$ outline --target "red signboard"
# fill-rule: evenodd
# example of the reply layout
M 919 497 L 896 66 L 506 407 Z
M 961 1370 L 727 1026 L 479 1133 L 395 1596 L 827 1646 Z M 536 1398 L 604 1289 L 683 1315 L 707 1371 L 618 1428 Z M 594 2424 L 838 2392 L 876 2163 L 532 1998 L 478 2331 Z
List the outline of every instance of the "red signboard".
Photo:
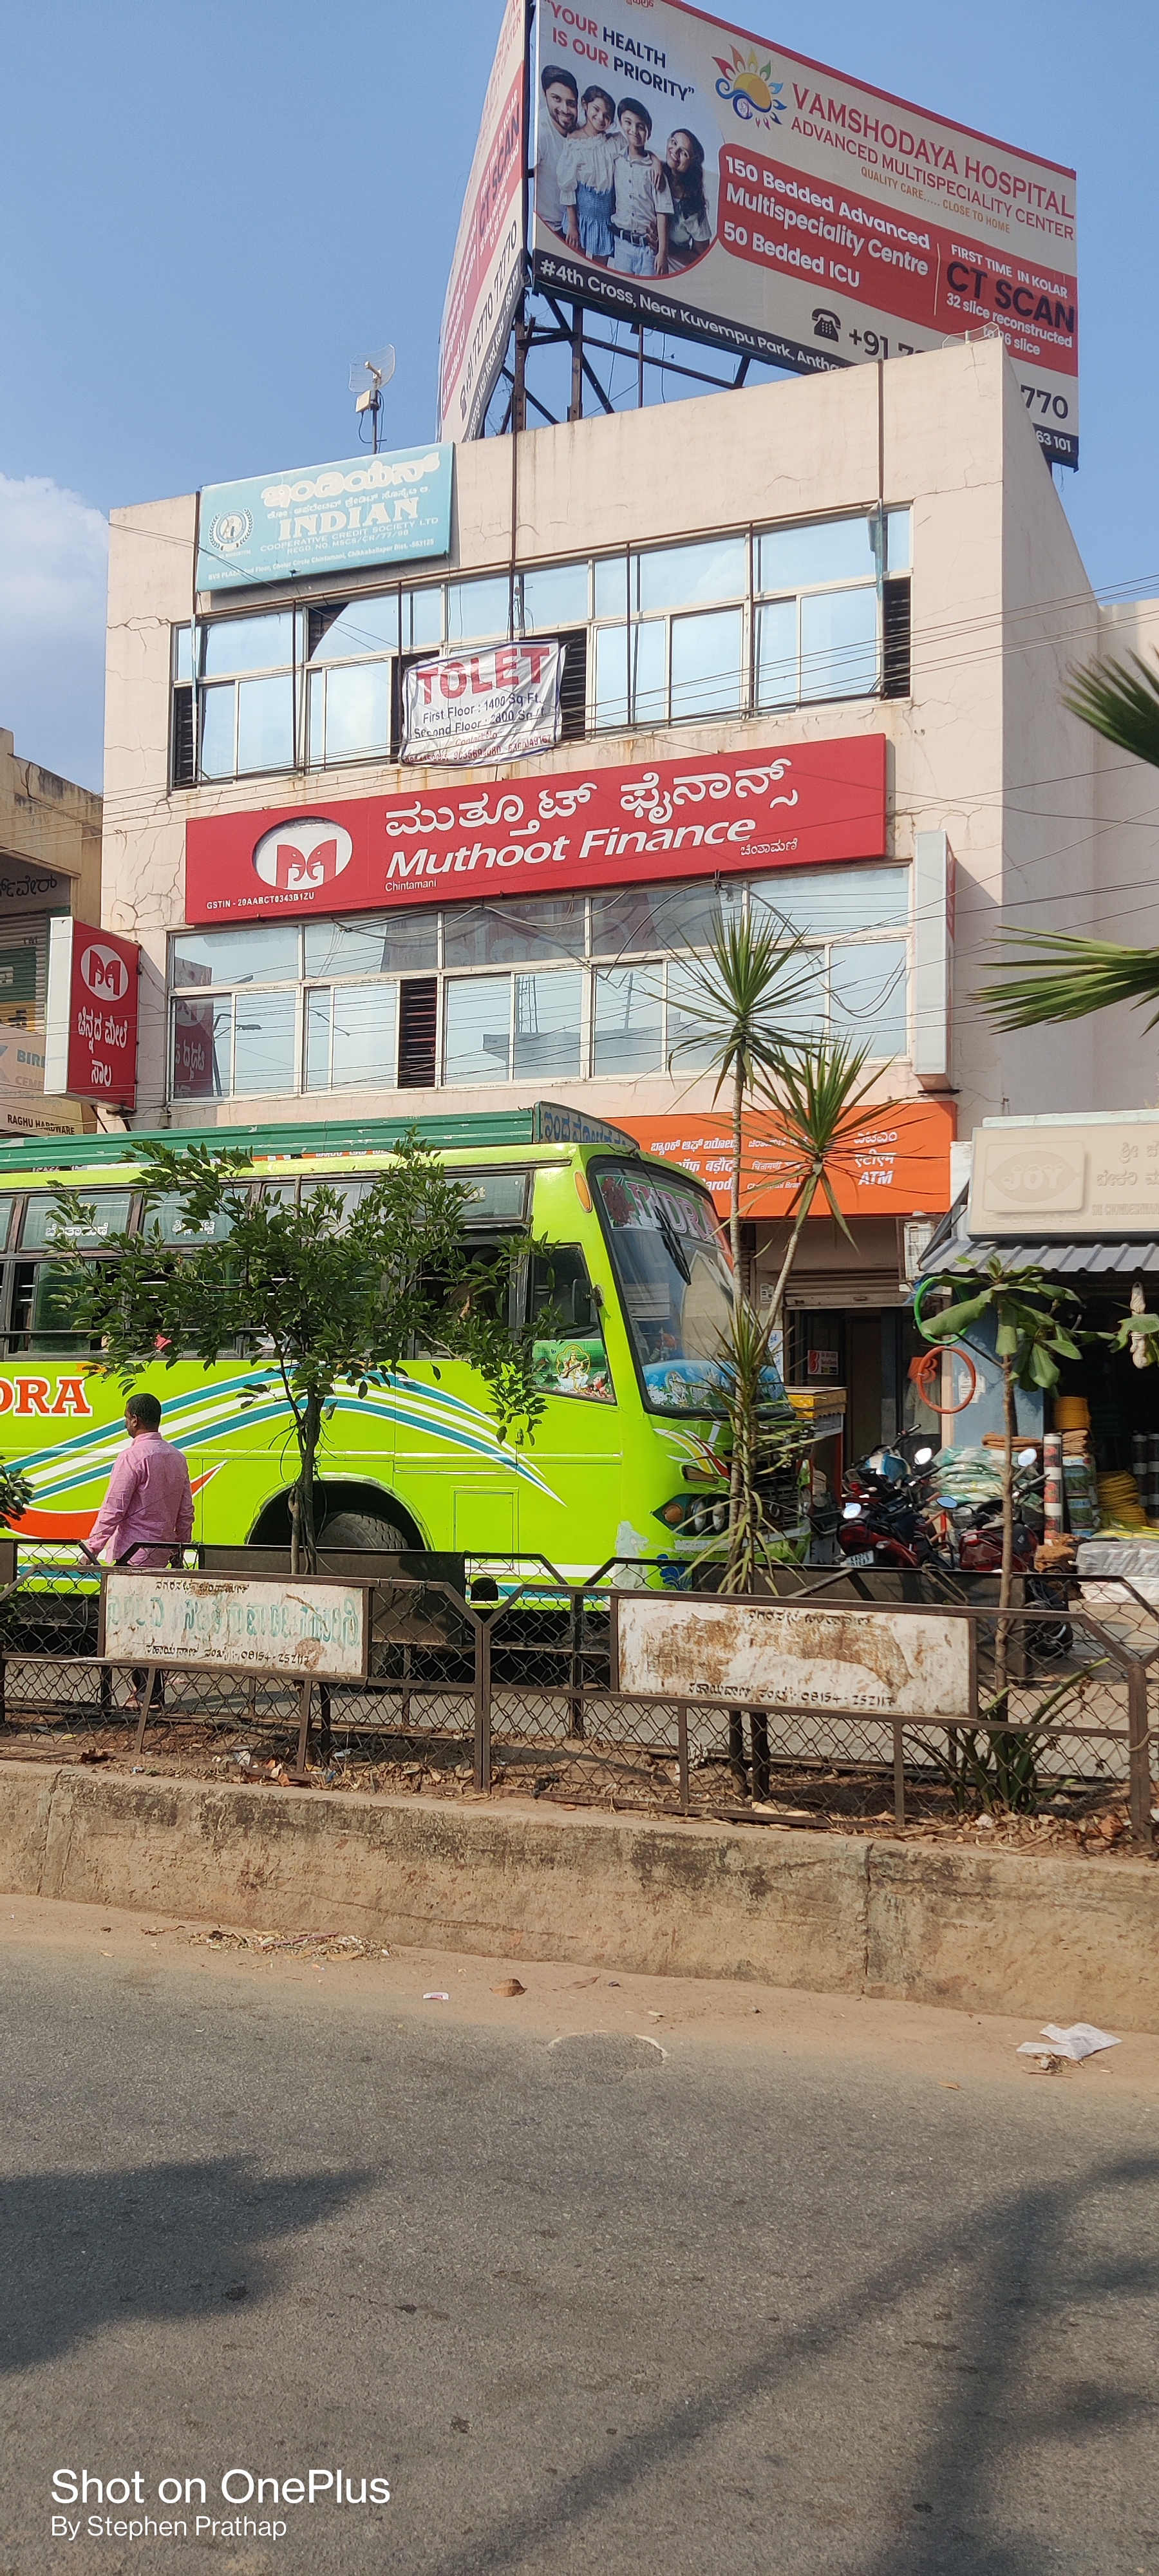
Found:
M 104 1101 L 117 1108 L 133 1108 L 136 1098 L 139 946 L 117 934 L 73 920 L 67 978 L 50 971 L 46 1066 L 60 1082 L 59 1061 L 64 1057 L 63 1089 L 76 1098 Z
M 944 1212 L 951 1204 L 949 1147 L 955 1136 L 955 1105 L 931 1100 L 884 1103 L 880 1119 L 857 1131 L 836 1158 L 831 1174 L 838 1203 L 848 1217 Z M 728 1212 L 732 1156 L 730 1122 L 726 1116 L 712 1112 L 646 1116 L 616 1113 L 616 1123 L 634 1136 L 645 1151 L 691 1172 L 707 1184 L 722 1215 Z M 742 1216 L 782 1218 L 792 1215 L 801 1159 L 787 1153 L 770 1121 L 746 1135 L 742 1177 Z M 819 1218 L 830 1216 L 823 1192 L 817 1194 L 812 1213 Z
M 491 784 L 443 787 L 405 794 L 193 819 L 186 826 L 186 919 L 191 924 L 400 907 L 456 900 L 878 858 L 886 854 L 886 737 L 875 734 L 659 762 L 652 766 L 576 768 Z

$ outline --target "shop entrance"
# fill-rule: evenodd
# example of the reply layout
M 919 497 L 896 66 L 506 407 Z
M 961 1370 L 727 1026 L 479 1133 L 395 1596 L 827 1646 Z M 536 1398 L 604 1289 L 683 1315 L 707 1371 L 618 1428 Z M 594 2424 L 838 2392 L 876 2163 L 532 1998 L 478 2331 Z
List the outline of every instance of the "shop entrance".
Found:
M 845 1418 L 844 1455 L 846 1464 L 896 1440 L 905 1430 L 927 1429 L 936 1443 L 940 1435 L 938 1417 L 922 1408 L 908 1374 L 910 1361 L 924 1348 L 908 1308 L 791 1308 L 787 1317 L 785 1374 L 788 1383 L 822 1392 L 827 1386 L 844 1391 Z

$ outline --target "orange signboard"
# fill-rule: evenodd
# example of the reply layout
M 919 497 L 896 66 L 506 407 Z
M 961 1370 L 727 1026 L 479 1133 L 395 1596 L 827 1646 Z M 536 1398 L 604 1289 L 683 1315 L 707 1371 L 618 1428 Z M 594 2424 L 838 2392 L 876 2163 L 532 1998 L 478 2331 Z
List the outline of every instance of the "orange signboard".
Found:
M 924 1099 L 883 1106 L 880 1118 L 854 1132 L 833 1168 L 834 1196 L 846 1215 L 902 1215 L 943 1213 L 950 1205 L 950 1146 L 956 1132 L 953 1103 Z M 708 1184 L 722 1213 L 728 1211 L 732 1129 L 727 1115 L 716 1111 L 652 1117 L 616 1114 L 615 1123 L 636 1138 L 646 1151 L 689 1171 Z M 794 1212 L 801 1164 L 778 1139 L 772 1123 L 762 1120 L 746 1132 L 742 1197 L 743 1217 L 784 1218 Z M 812 1212 L 816 1217 L 830 1214 L 823 1192 L 817 1194 Z

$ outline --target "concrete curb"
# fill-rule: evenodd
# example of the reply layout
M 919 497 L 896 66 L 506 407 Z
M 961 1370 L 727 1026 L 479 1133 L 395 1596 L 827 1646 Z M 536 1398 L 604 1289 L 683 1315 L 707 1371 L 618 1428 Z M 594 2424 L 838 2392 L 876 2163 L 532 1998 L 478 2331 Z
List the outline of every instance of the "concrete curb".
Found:
M 440 1946 L 472 1953 L 573 1961 L 647 1973 L 750 1979 L 804 1989 L 911 2000 L 969 2010 L 1092 2020 L 1122 2029 L 1159 2030 L 1159 1878 L 1149 1862 L 1051 1859 L 802 1832 L 483 1805 L 95 1774 L 85 1769 L 0 1763 L 0 1883 L 6 1891 L 260 1929 L 346 1931 L 392 1946 Z

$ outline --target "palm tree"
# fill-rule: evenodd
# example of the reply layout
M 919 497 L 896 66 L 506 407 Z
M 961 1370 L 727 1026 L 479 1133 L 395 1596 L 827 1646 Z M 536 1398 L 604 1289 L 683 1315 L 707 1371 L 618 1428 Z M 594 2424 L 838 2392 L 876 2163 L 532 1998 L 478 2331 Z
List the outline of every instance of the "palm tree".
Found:
M 800 1005 L 814 993 L 818 968 L 814 959 L 803 967 L 804 941 L 775 916 L 763 926 L 747 915 L 720 924 L 704 953 L 687 952 L 679 1010 L 696 1025 L 670 1052 L 669 1067 L 681 1056 L 695 1055 L 716 1074 L 713 1103 L 731 1082 L 732 1152 L 730 1183 L 730 1231 L 735 1307 L 743 1301 L 740 1235 L 745 1106 L 761 1084 L 773 1077 L 791 1042 L 792 1024 Z
M 1159 949 L 1137 948 L 1066 933 L 1022 931 L 1014 934 L 1026 952 L 975 996 L 1004 1032 L 1079 1018 L 1123 1002 L 1137 1006 L 1156 1005 L 1147 1027 L 1159 1021 Z M 1111 661 L 1079 673 L 1062 702 L 1105 740 L 1159 769 L 1159 674 L 1133 654 L 1129 664 Z
M 768 1141 L 780 1155 L 782 1182 L 789 1181 L 791 1232 L 773 1293 L 770 1321 L 773 1334 L 778 1330 L 791 1270 L 805 1223 L 820 1194 L 845 1238 L 852 1244 L 854 1239 L 836 1193 L 837 1178 L 854 1176 L 857 1152 L 867 1128 L 877 1125 L 895 1103 L 867 1100 L 874 1077 L 862 1078 L 871 1053 L 868 1047 L 857 1049 L 841 1038 L 829 1038 L 782 1051 L 768 1082 L 761 1085 L 761 1101 L 753 1141 Z

